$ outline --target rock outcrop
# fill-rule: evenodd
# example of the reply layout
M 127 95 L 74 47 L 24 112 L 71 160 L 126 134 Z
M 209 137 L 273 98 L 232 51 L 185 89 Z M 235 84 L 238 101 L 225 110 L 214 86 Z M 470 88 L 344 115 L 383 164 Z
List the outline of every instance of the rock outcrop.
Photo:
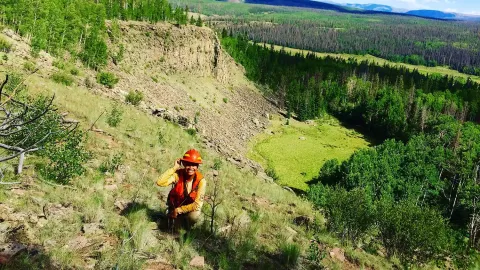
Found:
M 223 83 L 229 81 L 229 64 L 232 60 L 221 49 L 220 41 L 213 30 L 205 27 L 185 26 L 176 26 L 172 24 L 148 24 L 140 22 L 121 23 L 122 38 L 125 45 L 125 56 L 124 61 L 143 67 L 147 66 L 152 71 L 159 71 L 168 74 L 183 72 L 187 72 L 192 75 L 213 77 Z

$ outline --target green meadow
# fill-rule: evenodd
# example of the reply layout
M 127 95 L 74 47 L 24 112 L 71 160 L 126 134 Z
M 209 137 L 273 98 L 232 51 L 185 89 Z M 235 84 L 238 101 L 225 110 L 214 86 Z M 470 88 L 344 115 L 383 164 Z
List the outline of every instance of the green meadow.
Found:
M 335 119 L 331 117 L 327 117 L 315 121 L 308 124 L 290 119 L 288 126 L 285 121 L 278 118 L 272 120 L 270 128 L 264 133 L 254 137 L 250 144 L 249 158 L 258 162 L 267 169 L 269 176 L 274 174 L 278 177 L 277 181 L 279 184 L 302 190 L 307 190 L 309 186 L 305 183 L 317 176 L 320 169 L 327 160 L 336 158 L 341 161 L 346 159 L 352 155 L 357 149 L 368 147 L 369 143 L 361 134 L 353 130 L 345 128 Z

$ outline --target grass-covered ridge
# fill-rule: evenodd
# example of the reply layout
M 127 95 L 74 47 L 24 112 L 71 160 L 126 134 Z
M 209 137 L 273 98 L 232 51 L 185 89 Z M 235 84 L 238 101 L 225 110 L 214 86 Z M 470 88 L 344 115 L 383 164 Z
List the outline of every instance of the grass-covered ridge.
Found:
M 331 159 L 346 160 L 355 150 L 366 147 L 370 144 L 364 139 L 362 135 L 353 130 L 348 129 L 344 127 L 335 119 L 326 117 L 309 124 L 290 119 L 287 126 L 285 120 L 274 119 L 267 133 L 259 135 L 251 141 L 251 146 L 250 157 L 259 162 L 266 168 L 268 173 L 277 176 L 279 184 L 288 186 L 302 190 L 307 190 L 308 186 L 306 182 L 317 176 L 319 170 L 327 160 Z
M 382 58 L 367 54 L 365 55 L 360 55 L 340 53 L 324 53 L 285 47 L 276 45 L 272 45 L 276 52 L 277 51 L 284 50 L 289 53 L 293 55 L 299 53 L 305 55 L 309 54 L 313 54 L 320 58 L 331 57 L 336 58 L 340 58 L 346 60 L 350 59 L 354 59 L 358 62 L 367 61 L 373 63 L 380 66 L 387 65 L 395 67 L 404 67 L 411 71 L 416 70 L 421 74 L 427 74 L 437 76 L 450 76 L 455 78 L 464 82 L 469 78 L 475 82 L 480 83 L 480 76 L 470 75 L 449 68 L 445 66 L 439 66 L 431 67 L 420 65 L 415 65 L 404 63 L 393 62 Z M 272 46 L 269 44 L 264 44 L 268 47 Z

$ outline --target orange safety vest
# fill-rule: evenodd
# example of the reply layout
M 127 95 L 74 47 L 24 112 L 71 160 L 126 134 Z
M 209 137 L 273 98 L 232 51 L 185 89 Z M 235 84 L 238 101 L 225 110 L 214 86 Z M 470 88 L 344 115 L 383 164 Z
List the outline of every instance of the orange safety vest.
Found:
M 198 187 L 199 183 L 203 178 L 202 174 L 199 172 L 197 170 L 193 180 L 191 192 L 187 194 L 186 183 L 186 179 L 184 179 L 185 169 L 180 169 L 176 171 L 179 178 L 177 182 L 173 188 L 169 193 L 168 197 L 169 207 L 177 208 L 181 206 L 190 204 L 194 202 L 198 192 Z

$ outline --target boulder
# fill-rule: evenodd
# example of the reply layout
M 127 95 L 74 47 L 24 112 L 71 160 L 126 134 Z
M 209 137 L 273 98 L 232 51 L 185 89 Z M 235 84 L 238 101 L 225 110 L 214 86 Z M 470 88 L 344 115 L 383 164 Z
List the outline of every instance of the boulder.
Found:
M 345 257 L 343 249 L 341 249 L 337 247 L 332 249 L 329 254 L 331 258 L 335 259 L 341 262 L 345 262 Z
M 253 118 L 252 121 L 256 127 L 260 127 L 260 123 L 258 119 L 257 118 Z
M 251 222 L 251 218 L 250 217 L 246 211 L 242 211 L 242 213 L 238 216 L 236 217 L 234 221 L 234 225 L 238 227 L 239 228 L 244 228 L 248 226 Z
M 292 227 L 287 226 L 286 229 L 289 235 L 296 235 L 297 233 L 298 232 L 291 228 Z
M 122 211 L 126 209 L 129 206 L 130 202 L 130 201 L 123 199 L 117 199 L 114 203 L 114 205 L 117 209 L 118 210 Z
M 20 189 L 14 188 L 16 189 L 12 189 L 9 191 L 15 195 L 22 197 L 25 195 L 26 191 L 27 190 L 21 189 Z
M 189 265 L 193 267 L 202 268 L 205 266 L 205 261 L 203 256 L 198 256 L 194 257 L 190 262 Z
M 45 215 L 47 219 L 52 219 L 50 218 L 56 219 L 60 219 L 72 213 L 73 213 L 73 209 L 70 205 L 70 207 L 65 207 L 61 204 L 55 204 L 49 203 L 45 205 L 44 210 Z
M 84 236 L 78 236 L 68 241 L 68 242 L 64 247 L 64 248 L 68 248 L 72 250 L 79 250 L 88 246 L 89 244 L 88 239 Z
M 109 191 L 113 191 L 119 188 L 118 187 L 116 184 L 112 184 L 110 185 L 105 185 L 104 188 L 105 190 Z
M 222 235 L 228 235 L 231 231 L 232 227 L 229 223 L 229 225 L 222 227 L 218 229 L 218 233 Z
M 98 235 L 103 233 L 103 226 L 99 223 L 87 223 L 82 226 L 82 232 L 86 235 Z
M 0 264 L 2 264 L 6 263 L 13 257 L 20 252 L 26 249 L 26 246 L 16 242 L 14 242 L 10 243 L 0 244 Z
M 301 226 L 310 227 L 313 222 L 313 219 L 311 217 L 305 216 L 297 216 L 299 217 L 295 217 L 293 221 L 295 225 Z

